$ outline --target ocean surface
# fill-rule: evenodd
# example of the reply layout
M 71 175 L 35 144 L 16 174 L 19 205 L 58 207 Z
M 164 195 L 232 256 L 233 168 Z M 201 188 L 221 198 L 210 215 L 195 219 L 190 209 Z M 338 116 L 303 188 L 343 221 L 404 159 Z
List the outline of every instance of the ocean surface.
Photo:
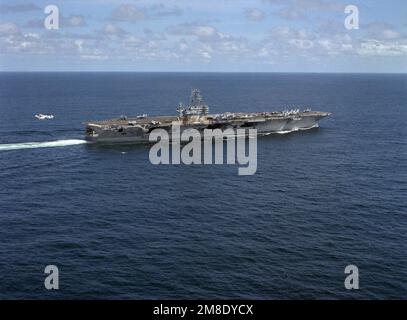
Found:
M 342 74 L 90 73 L 0 73 L 0 298 L 113 299 L 247 298 L 252 299 L 407 299 L 407 75 Z M 258 139 L 258 169 L 254 176 L 238 176 L 236 165 L 152 165 L 149 160 L 149 145 L 92 145 L 83 142 L 83 121 L 146 113 L 153 115 L 174 114 L 179 101 L 187 102 L 191 88 L 200 88 L 213 113 L 228 111 L 269 111 L 297 107 L 332 112 L 331 116 L 322 120 L 319 128 L 285 135 L 274 134 Z M 45 265 L 58 265 L 60 290 L 44 289 Z M 359 268 L 359 290 L 346 290 L 344 268 L 351 263 Z M 39 121 L 33 117 L 37 113 L 55 114 L 55 120 Z

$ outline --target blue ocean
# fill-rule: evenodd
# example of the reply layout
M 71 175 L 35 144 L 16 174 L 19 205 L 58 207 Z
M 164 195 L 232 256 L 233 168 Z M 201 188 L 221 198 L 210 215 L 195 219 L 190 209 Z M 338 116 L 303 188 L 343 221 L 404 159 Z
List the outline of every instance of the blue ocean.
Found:
M 407 293 L 407 75 L 401 74 L 162 73 L 0 73 L 0 299 L 364 299 L 406 299 Z M 306 131 L 260 137 L 257 142 L 257 173 L 249 176 L 239 176 L 235 165 L 154 165 L 149 162 L 149 145 L 99 145 L 84 143 L 84 122 L 147 113 L 151 115 L 175 115 L 179 101 L 187 102 L 191 88 L 200 88 L 212 113 L 280 110 L 307 107 L 333 114 L 320 122 L 320 127 Z M 55 264 L 59 270 L 59 290 L 45 290 L 44 267 Z M 359 271 L 359 290 L 347 290 L 344 285 L 346 265 L 356 265 Z M 40 121 L 33 117 L 38 113 L 54 114 L 54 120 Z

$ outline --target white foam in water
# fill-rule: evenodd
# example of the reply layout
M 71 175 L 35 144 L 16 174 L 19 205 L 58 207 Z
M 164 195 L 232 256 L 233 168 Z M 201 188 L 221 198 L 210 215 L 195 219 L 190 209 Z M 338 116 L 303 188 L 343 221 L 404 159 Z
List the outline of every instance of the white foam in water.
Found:
M 18 150 L 23 149 L 45 148 L 60 147 L 75 145 L 84 144 L 88 142 L 84 140 L 74 139 L 68 139 L 66 140 L 60 140 L 45 142 L 28 142 L 24 143 L 6 144 L 0 144 L 0 151 Z
M 304 128 L 294 128 L 290 130 L 276 131 L 276 133 L 281 134 L 286 134 L 298 131 L 304 131 L 319 127 L 319 125 L 317 122 L 316 124 L 310 127 Z

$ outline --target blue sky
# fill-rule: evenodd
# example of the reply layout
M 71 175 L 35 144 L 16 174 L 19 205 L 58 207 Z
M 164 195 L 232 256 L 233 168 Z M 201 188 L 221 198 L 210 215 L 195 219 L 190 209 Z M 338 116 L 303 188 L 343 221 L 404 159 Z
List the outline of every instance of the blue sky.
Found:
M 10 1 L 0 0 L 0 71 L 214 71 L 237 72 L 407 72 L 407 0 L 332 0 L 132 0 L 31 1 L 16 0 Z M 60 15 L 60 29 L 48 31 L 44 26 L 44 8 L 50 4 L 58 5 Z M 359 30 L 347 30 L 344 25 L 345 17 L 344 9 L 349 3 L 359 8 Z

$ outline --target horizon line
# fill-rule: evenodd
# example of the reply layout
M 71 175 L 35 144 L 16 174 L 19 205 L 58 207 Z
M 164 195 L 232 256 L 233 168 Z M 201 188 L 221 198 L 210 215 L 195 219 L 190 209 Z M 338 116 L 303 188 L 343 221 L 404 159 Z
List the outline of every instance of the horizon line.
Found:
M 131 71 L 109 70 L 104 71 L 102 70 L 88 70 L 84 71 L 70 70 L 71 71 L 65 70 L 0 70 L 0 73 L 222 73 L 237 74 L 241 73 L 254 74 L 392 74 L 403 75 L 407 74 L 407 72 L 348 72 L 341 72 L 335 71 L 331 72 L 325 71 Z

